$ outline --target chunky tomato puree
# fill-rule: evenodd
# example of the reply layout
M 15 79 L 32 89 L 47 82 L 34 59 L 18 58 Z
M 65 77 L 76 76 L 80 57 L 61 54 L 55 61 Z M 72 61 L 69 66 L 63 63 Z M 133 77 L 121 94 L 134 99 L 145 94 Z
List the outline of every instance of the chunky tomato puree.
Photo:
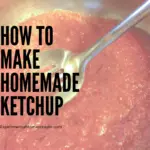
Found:
M 132 29 L 93 59 L 87 67 L 85 75 L 85 81 L 77 97 L 67 104 L 63 106 L 59 116 L 47 117 L 49 116 L 33 117 L 26 116 L 6 117 L 0 117 L 0 124 L 26 125 L 27 124 L 38 126 L 43 125 L 62 125 L 62 128 L 54 129 L 34 129 L 24 128 L 0 130 L 0 144 L 1 150 L 66 150 L 146 150 L 150 149 L 150 145 L 149 141 L 150 137 L 150 116 L 149 112 L 150 102 L 150 42 L 149 44 L 150 37 L 142 31 L 135 32 L 137 29 Z M 106 19 L 87 16 L 81 16 L 80 14 L 67 11 L 61 11 L 59 10 L 31 18 L 20 24 L 21 25 L 30 25 L 34 26 L 39 25 L 51 25 L 54 30 L 54 43 L 51 47 L 45 46 L 40 46 L 40 50 L 63 48 L 79 53 L 85 50 L 93 44 L 100 37 L 109 31 L 116 23 L 115 21 Z M 35 29 L 30 47 L 31 48 L 39 48 L 37 41 L 37 33 Z

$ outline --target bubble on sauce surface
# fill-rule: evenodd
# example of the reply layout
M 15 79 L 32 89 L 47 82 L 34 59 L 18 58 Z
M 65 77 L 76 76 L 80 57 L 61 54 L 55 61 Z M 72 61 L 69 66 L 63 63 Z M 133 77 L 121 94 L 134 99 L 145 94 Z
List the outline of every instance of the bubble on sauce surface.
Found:
M 150 148 L 148 140 L 149 127 L 148 126 L 150 119 L 149 111 L 150 89 L 150 53 L 144 49 L 139 40 L 135 38 L 132 32 L 127 33 L 97 56 L 91 61 L 86 70 L 85 81 L 83 86 L 75 99 L 66 105 L 61 109 L 60 116 L 56 117 L 33 117 L 31 118 L 27 116 L 23 119 L 27 122 L 35 124 L 39 122 L 41 125 L 54 124 L 59 124 L 63 125 L 63 128 L 59 130 L 53 129 L 42 130 L 38 129 L 34 130 L 28 129 L 19 130 L 11 129 L 6 134 L 12 132 L 11 136 L 3 138 L 7 145 L 4 149 L 24 149 L 26 148 L 31 150 L 38 149 L 52 150 L 59 149 L 74 149 L 79 150 L 83 149 L 100 150 L 98 149 L 107 150 L 131 149 L 135 150 L 140 149 L 148 149 Z M 63 48 L 77 52 L 81 52 L 93 44 L 99 37 L 103 35 L 116 24 L 115 21 L 102 19 L 103 18 L 83 17 L 78 13 L 57 10 L 57 11 L 39 16 L 34 18 L 34 24 L 41 24 L 43 25 L 52 24 L 57 36 L 55 36 L 55 42 L 49 49 Z M 32 18 L 21 24 L 24 25 L 28 24 L 32 25 Z M 36 37 L 33 37 L 32 46 L 37 45 Z M 43 46 L 40 50 L 48 48 L 47 46 Z M 70 39 L 70 42 L 66 41 L 66 37 Z M 6 122 L 11 123 L 7 118 L 6 118 Z

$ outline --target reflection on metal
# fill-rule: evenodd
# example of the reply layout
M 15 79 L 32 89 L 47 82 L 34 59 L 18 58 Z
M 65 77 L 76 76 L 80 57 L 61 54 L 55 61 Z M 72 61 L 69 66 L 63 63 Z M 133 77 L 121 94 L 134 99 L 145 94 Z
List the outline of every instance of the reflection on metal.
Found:
M 102 7 L 102 3 L 101 5 L 100 2 L 92 0 L 93 1 L 88 0 L 90 1 L 86 1 L 84 4 L 85 7 L 89 9 L 96 9 Z

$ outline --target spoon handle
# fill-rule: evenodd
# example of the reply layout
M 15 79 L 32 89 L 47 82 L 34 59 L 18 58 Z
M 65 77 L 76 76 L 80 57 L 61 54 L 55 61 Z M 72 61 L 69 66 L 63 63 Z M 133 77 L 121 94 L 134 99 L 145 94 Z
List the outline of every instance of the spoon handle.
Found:
M 83 64 L 86 66 L 87 63 L 92 59 L 100 52 L 114 41 L 116 40 L 124 33 L 130 28 L 136 24 L 144 18 L 150 11 L 150 0 L 149 0 L 144 3 L 132 13 L 124 20 L 118 25 L 114 28 L 112 30 L 99 40 L 90 48 L 86 51 L 82 53 L 78 56 Z

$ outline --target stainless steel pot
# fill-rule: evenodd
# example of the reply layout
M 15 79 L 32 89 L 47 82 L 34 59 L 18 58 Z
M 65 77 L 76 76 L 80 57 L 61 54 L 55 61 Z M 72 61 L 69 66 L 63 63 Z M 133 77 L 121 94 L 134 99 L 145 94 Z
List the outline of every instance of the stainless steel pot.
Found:
M 86 13 L 99 16 L 103 16 L 116 19 L 121 19 L 128 15 L 133 10 L 143 2 L 142 0 L 91 0 L 42 0 L 26 0 L 22 1 L 16 0 L 5 0 L 5 2 L 1 0 L 0 8 L 1 6 L 0 12 L 1 24 L 15 24 L 27 18 L 28 18 L 34 14 L 35 15 L 55 9 L 64 9 Z M 137 25 L 141 28 L 150 33 L 150 17 L 149 17 Z
M 143 0 L 4 0 L 0 0 L 0 25 L 9 25 L 14 24 L 14 25 L 32 16 L 33 15 L 37 15 L 55 9 L 62 9 L 76 11 L 78 12 L 92 14 L 90 15 L 102 16 L 119 20 L 124 18 L 125 17 L 130 13 L 138 6 L 141 4 Z M 150 14 L 149 17 L 143 20 L 138 26 L 150 34 Z M 150 47 L 147 48 L 150 50 Z

